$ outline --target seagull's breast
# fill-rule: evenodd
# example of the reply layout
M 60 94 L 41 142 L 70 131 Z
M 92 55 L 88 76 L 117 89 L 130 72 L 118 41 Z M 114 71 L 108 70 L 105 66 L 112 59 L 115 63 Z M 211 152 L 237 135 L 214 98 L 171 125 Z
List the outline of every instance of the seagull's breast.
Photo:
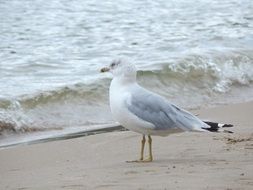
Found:
M 139 118 L 135 115 L 129 111 L 126 105 L 126 102 L 131 102 L 131 89 L 135 87 L 134 84 L 124 84 L 122 85 L 119 81 L 115 80 L 112 80 L 110 87 L 110 106 L 113 118 L 123 126 L 128 129 L 139 133 L 146 134 L 150 134 L 150 132 L 154 127 L 154 125 Z

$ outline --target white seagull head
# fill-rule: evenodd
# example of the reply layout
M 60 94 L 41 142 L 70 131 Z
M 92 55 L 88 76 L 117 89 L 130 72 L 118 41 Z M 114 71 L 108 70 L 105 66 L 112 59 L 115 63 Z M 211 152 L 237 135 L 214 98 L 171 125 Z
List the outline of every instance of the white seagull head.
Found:
M 110 72 L 112 73 L 114 78 L 129 79 L 135 80 L 136 78 L 137 69 L 136 69 L 135 65 L 129 62 L 118 59 L 120 60 L 115 60 L 111 63 L 109 67 L 105 67 L 101 69 L 101 72 Z

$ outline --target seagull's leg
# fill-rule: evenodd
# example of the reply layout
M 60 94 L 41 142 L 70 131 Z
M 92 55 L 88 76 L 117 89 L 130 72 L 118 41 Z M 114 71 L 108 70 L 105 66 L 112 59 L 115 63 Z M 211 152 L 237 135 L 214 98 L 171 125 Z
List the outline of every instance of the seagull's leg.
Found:
M 145 140 L 145 136 L 144 134 L 141 142 L 141 152 L 140 161 L 142 161 L 144 157 L 144 150 L 146 139 Z
M 144 150 L 146 139 L 144 134 L 141 142 L 141 152 L 140 159 L 138 160 L 130 161 L 126 161 L 130 163 L 133 162 L 144 162 L 147 160 L 144 160 Z
M 153 161 L 152 150 L 152 139 L 150 135 L 148 135 L 149 151 L 149 155 L 147 159 L 143 159 L 144 157 L 144 150 L 146 139 L 145 140 L 145 136 L 144 134 L 141 142 L 141 156 L 139 160 L 129 161 L 126 162 L 131 162 L 151 162 Z
M 152 148 L 152 139 L 150 135 L 148 135 L 149 151 L 149 157 L 144 161 L 148 162 L 152 162 L 153 161 Z

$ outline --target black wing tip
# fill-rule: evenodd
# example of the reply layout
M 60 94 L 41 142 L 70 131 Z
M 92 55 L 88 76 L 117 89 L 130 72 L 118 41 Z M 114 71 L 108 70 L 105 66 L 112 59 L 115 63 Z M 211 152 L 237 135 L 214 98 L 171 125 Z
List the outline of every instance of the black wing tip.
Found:
M 235 125 L 229 124 L 225 124 L 221 127 L 233 127 Z
M 219 127 L 215 127 L 205 128 L 202 127 L 202 129 L 212 132 L 218 132 L 219 131 Z
M 233 125 L 231 124 L 221 124 L 214 122 L 204 121 L 206 124 L 210 126 L 210 128 L 201 128 L 211 132 L 218 132 L 222 131 L 228 133 L 234 133 L 231 131 L 227 130 L 223 130 L 220 128 L 226 128 L 233 127 Z
M 220 130 L 220 128 L 216 128 L 213 127 L 209 128 L 201 128 L 210 132 L 219 132 L 230 133 L 231 134 L 235 132 L 228 130 Z
M 231 124 L 221 124 L 216 122 L 204 121 L 203 122 L 212 127 L 216 127 L 220 128 L 227 127 L 232 127 L 235 125 Z

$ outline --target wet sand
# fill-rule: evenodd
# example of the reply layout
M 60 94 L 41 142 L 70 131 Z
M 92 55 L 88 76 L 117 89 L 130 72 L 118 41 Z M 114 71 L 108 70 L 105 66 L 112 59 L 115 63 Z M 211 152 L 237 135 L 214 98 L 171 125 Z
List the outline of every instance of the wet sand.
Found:
M 78 189 L 82 190 L 87 189 L 126 189 L 151 190 L 178 189 L 198 190 L 209 189 L 237 190 L 252 189 L 253 185 L 253 102 L 222 106 L 214 108 L 199 110 L 195 112 L 199 117 L 225 123 L 231 123 L 235 125 L 233 134 L 223 133 L 186 133 L 176 134 L 166 137 L 153 137 L 153 146 L 154 162 L 150 163 L 127 163 L 124 161 L 138 159 L 141 135 L 128 131 L 107 133 L 72 139 L 44 143 L 31 145 L 25 145 L 2 149 L 0 151 L 0 189 L 37 190 Z

